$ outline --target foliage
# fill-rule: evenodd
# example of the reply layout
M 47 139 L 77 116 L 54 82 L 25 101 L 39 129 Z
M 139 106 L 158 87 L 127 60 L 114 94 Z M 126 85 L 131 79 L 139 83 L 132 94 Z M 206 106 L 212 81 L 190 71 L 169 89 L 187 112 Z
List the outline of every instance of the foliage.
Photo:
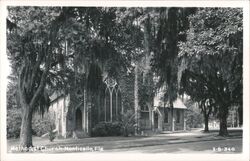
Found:
M 220 135 L 227 135 L 226 124 L 226 120 L 228 113 L 228 109 L 232 104 L 237 104 L 242 108 L 242 56 L 243 52 L 242 21 L 242 9 L 234 8 L 201 8 L 194 14 L 189 17 L 190 24 L 190 28 L 187 32 L 187 41 L 179 43 L 179 54 L 180 62 L 184 67 L 182 78 L 182 86 L 190 96 L 196 99 L 209 98 L 214 100 L 218 108 L 218 116 L 220 119 L 221 126 L 220 131 Z M 194 93 L 192 89 L 195 85 L 200 91 Z M 187 87 L 191 84 L 193 84 L 191 88 Z
M 17 79 L 15 75 L 13 74 L 12 74 L 8 77 L 9 79 L 9 83 L 7 87 L 7 124 L 7 138 L 18 138 L 20 134 L 21 122 L 21 112 L 20 105 L 18 102 L 18 96 L 16 88 L 17 88 Z
M 44 114 L 44 116 L 43 117 L 39 116 L 40 115 L 36 113 L 33 118 L 32 123 L 32 128 L 36 136 L 40 136 L 39 137 L 49 132 L 52 127 L 53 131 L 55 128 L 55 118 L 49 113 Z
M 48 109 L 50 100 L 48 96 L 56 90 L 63 90 L 66 94 L 70 83 L 73 74 L 77 75 L 82 73 L 83 79 L 84 87 L 88 87 L 88 96 L 92 95 L 99 90 L 99 85 L 101 84 L 103 77 L 107 75 L 116 78 L 120 71 L 127 72 L 127 69 L 131 67 L 128 60 L 131 59 L 131 53 L 136 50 L 133 42 L 137 41 L 136 45 L 139 45 L 140 40 L 140 36 L 134 36 L 134 31 L 140 34 L 140 30 L 131 23 L 128 27 L 125 21 L 121 22 L 116 16 L 117 12 L 117 8 L 75 7 L 9 7 L 8 24 L 15 24 L 15 31 L 11 28 L 7 36 L 8 55 L 12 65 L 12 68 L 18 78 L 18 94 L 22 106 L 30 116 L 32 112 L 39 111 L 42 115 Z M 23 120 L 24 126 L 28 126 L 29 122 Z M 88 101 L 88 98 L 83 99 Z
M 53 131 L 54 127 L 53 129 L 53 126 L 49 126 L 50 128 L 48 134 L 50 142 L 52 142 L 56 137 L 56 132 Z
M 8 40 L 7 46 L 8 50 L 8 55 L 11 62 L 13 72 L 18 76 L 18 88 L 20 93 L 19 96 L 22 101 L 24 100 L 27 104 L 31 103 L 31 105 L 36 107 L 42 114 L 47 107 L 48 109 L 48 96 L 47 91 L 42 88 L 45 81 L 40 81 L 45 78 L 45 70 L 47 73 L 48 68 L 49 64 L 45 63 L 46 64 L 45 68 L 41 68 L 41 63 L 42 65 L 49 56 L 45 54 L 48 52 L 51 39 L 48 41 L 48 35 L 52 36 L 50 32 L 54 26 L 52 27 L 51 21 L 54 20 L 56 15 L 60 14 L 59 8 L 50 8 L 28 7 L 9 7 L 9 19 L 15 23 L 18 27 L 16 30 L 8 34 L 7 38 Z M 31 97 L 35 95 L 36 94 L 36 97 Z
M 20 134 L 21 124 L 22 119 L 21 118 L 22 115 L 21 110 L 20 108 L 9 108 L 11 109 L 7 109 L 7 138 L 19 138 Z M 39 137 L 49 132 L 50 128 L 50 126 L 52 126 L 54 130 L 55 127 L 53 118 L 48 114 L 45 114 L 43 117 L 39 116 L 40 115 L 36 113 L 33 119 L 32 126 L 32 134 Z
M 135 131 L 135 120 L 134 109 L 125 111 L 125 113 L 121 115 L 119 120 L 114 122 L 100 122 L 96 124 L 92 130 L 91 136 L 126 136 L 133 135 Z
M 18 96 L 17 89 L 16 91 L 17 87 L 17 77 L 16 75 L 12 73 L 13 74 L 11 74 L 8 76 L 9 82 L 7 86 L 7 109 L 11 109 L 20 108 L 20 105 L 18 101 L 19 101 Z
M 214 99 L 218 107 L 219 117 L 224 118 L 223 114 L 227 115 L 228 107 L 237 103 L 242 109 L 242 10 L 237 8 L 201 8 L 197 10 L 192 8 L 142 8 L 86 7 L 9 7 L 7 41 L 8 56 L 12 66 L 13 80 L 8 87 L 8 108 L 16 106 L 25 109 L 30 113 L 38 111 L 42 114 L 49 108 L 49 95 L 55 91 L 61 90 L 66 94 L 72 91 L 72 88 L 79 87 L 80 93 L 79 97 L 71 99 L 83 103 L 85 107 L 89 103 L 95 104 L 94 96 L 103 88 L 103 80 L 108 76 L 117 80 L 121 90 L 124 109 L 133 109 L 134 103 L 139 101 L 140 107 L 148 106 L 149 100 L 153 100 L 155 89 L 155 80 L 158 88 L 165 87 L 164 101 L 169 102 L 171 107 L 178 94 L 186 93 L 198 102 L 205 99 Z M 94 135 L 118 135 L 110 127 L 119 129 L 120 123 L 112 124 L 100 123 L 93 128 Z M 124 114 L 121 124 L 126 136 L 134 127 L 134 115 L 129 112 Z M 135 76 L 139 76 L 139 80 L 139 100 L 135 99 L 133 91 L 137 86 Z M 140 65 L 140 71 L 134 75 L 133 71 L 136 65 Z M 50 131 L 39 125 L 41 131 Z M 44 132 L 35 131 L 39 135 Z
M 180 42 L 179 46 L 180 48 L 179 57 L 183 58 L 186 62 L 185 64 L 189 71 L 199 75 L 199 74 L 205 77 L 203 81 L 199 81 L 200 83 L 207 84 L 209 90 L 215 92 L 216 88 L 215 89 L 210 86 L 213 81 L 213 85 L 219 85 L 219 81 L 226 86 L 227 93 L 232 92 L 232 97 L 237 99 L 233 99 L 235 103 L 241 101 L 241 97 L 242 93 L 240 89 L 242 82 L 242 13 L 242 9 L 233 9 L 225 8 L 216 9 L 212 9 L 201 9 L 194 15 L 190 16 L 189 20 L 191 23 L 186 42 Z M 208 83 L 208 78 L 211 78 L 211 84 Z
M 7 123 L 6 121 L 7 129 L 7 138 L 18 138 L 20 134 L 21 122 L 21 110 L 19 109 L 15 109 L 11 108 L 13 109 L 7 109 Z
M 122 133 L 122 126 L 120 122 L 101 122 L 96 125 L 95 126 L 92 130 L 92 131 L 91 135 L 94 136 L 120 136 Z
M 135 130 L 136 123 L 134 110 L 127 110 L 122 116 L 121 122 L 122 124 L 123 136 L 128 136 L 132 134 L 134 134 Z
M 201 128 L 202 126 L 203 120 L 202 122 L 203 118 L 201 114 L 191 110 L 189 110 L 185 113 L 186 115 L 185 117 L 187 118 L 186 122 L 187 128 Z
M 187 129 L 190 128 L 201 128 L 202 126 L 203 121 L 203 117 L 200 111 L 201 111 L 197 105 L 197 102 L 196 102 L 191 99 L 186 99 L 185 98 L 184 103 L 187 107 L 187 109 L 185 113 L 185 117 L 187 120 L 186 119 Z
M 136 49 L 130 47 L 134 45 L 131 37 L 133 36 L 131 31 L 127 31 L 132 26 L 122 25 L 126 22 L 122 22 L 117 16 L 119 8 L 94 8 L 96 7 L 84 8 L 78 7 L 73 9 L 74 18 L 70 19 L 69 24 L 73 24 L 66 30 L 73 30 L 73 32 L 64 32 L 64 35 L 69 43 L 69 48 L 75 51 L 74 56 L 74 64 L 76 68 L 81 68 L 88 78 L 92 78 L 91 75 L 95 75 L 95 72 L 91 72 L 90 69 L 98 66 L 102 72 L 104 72 L 111 77 L 117 78 L 120 71 L 125 71 L 126 73 L 127 68 L 130 68 L 129 60 L 131 59 L 131 52 Z M 94 83 L 91 79 L 89 82 Z M 82 35 L 79 39 L 79 34 Z M 97 74 L 98 77 L 98 71 Z
M 87 87 L 87 96 L 82 95 L 81 100 L 89 101 L 93 106 L 96 100 L 92 99 L 103 89 L 103 81 L 107 76 L 116 79 L 121 88 L 127 86 L 121 78 L 126 76 L 132 69 L 131 60 L 136 49 L 135 46 L 141 44 L 140 36 L 135 33 L 141 34 L 140 29 L 132 24 L 134 23 L 129 24 L 122 18 L 118 16 L 120 12 L 125 12 L 126 8 L 99 8 L 93 7 L 87 8 L 77 7 L 72 9 L 74 16 L 67 22 L 68 26 L 65 30 L 62 30 L 61 34 L 68 43 L 68 50 L 73 52 L 73 61 L 71 62 L 75 75 L 73 75 L 75 86 Z M 123 102 L 129 102 L 128 108 L 131 108 L 131 99 L 126 97 L 128 89 L 120 91 L 124 91 L 123 95 Z M 91 108 L 91 116 L 95 115 L 94 108 Z M 125 103 L 123 107 L 127 106 Z
M 59 45 L 58 32 L 65 20 L 66 19 L 68 10 L 63 7 L 23 7 L 8 7 L 9 14 L 7 18 L 10 22 L 14 23 L 17 27 L 12 31 L 7 32 L 7 52 L 9 60 L 10 60 L 13 73 L 17 75 L 17 90 L 19 103 L 22 108 L 22 116 L 20 145 L 24 147 L 28 147 L 32 146 L 32 114 L 37 111 L 43 115 L 50 105 L 49 92 L 50 77 L 48 77 L 49 73 L 53 72 L 52 67 L 58 64 L 62 64 L 60 60 L 62 54 Z
M 21 118 L 22 114 L 20 105 L 18 97 L 17 88 L 17 79 L 14 73 L 9 76 L 9 82 L 7 90 L 7 101 L 8 99 L 7 108 L 7 138 L 19 138 L 20 133 L 21 123 L 22 119 Z M 48 126 L 54 123 L 52 117 L 48 114 L 41 115 L 37 113 L 34 113 L 35 116 L 34 116 L 32 124 L 33 124 L 32 131 L 33 135 L 40 136 L 48 132 L 49 128 Z
M 147 73 L 145 77 L 146 77 L 145 81 L 143 83 L 143 80 L 140 80 L 139 87 L 139 104 L 141 108 L 142 109 L 146 109 L 151 108 L 152 105 L 148 103 L 152 103 L 153 101 L 155 89 L 155 85 L 153 81 L 153 74 L 151 70 L 149 73 Z
M 178 83 L 178 62 L 177 58 L 178 54 L 178 47 L 177 45 L 178 41 L 185 41 L 185 36 L 184 32 L 187 28 L 188 24 L 187 17 L 189 14 L 194 12 L 194 8 L 176 8 L 172 7 L 170 8 L 160 8 L 158 12 L 159 12 L 159 16 L 157 29 L 153 41 L 153 47 L 154 54 L 152 62 L 152 66 L 155 73 L 156 73 L 158 85 L 156 85 L 160 88 L 164 87 L 166 89 L 164 92 L 164 101 L 168 101 L 172 107 L 172 102 L 177 98 L 178 86 L 177 81 Z
M 133 109 L 134 99 L 134 73 L 130 73 L 126 74 L 127 73 L 121 73 L 119 80 L 119 88 L 121 89 L 122 101 L 124 109 Z

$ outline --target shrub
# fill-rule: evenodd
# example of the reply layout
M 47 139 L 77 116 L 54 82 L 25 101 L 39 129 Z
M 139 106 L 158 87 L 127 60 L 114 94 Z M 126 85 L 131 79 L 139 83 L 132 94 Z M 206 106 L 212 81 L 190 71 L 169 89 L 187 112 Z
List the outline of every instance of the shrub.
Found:
M 11 108 L 13 109 L 8 109 L 7 112 L 7 138 L 18 138 L 20 136 L 21 122 L 22 121 L 21 116 L 21 109 L 17 108 Z
M 123 130 L 122 133 L 123 131 L 123 136 L 126 136 L 133 135 L 135 131 L 135 124 L 136 126 L 135 118 L 135 114 L 133 110 L 129 110 L 125 112 L 122 116 L 121 122 Z
M 11 109 L 7 109 L 7 138 L 19 138 L 21 129 L 21 124 L 22 120 L 21 115 L 21 109 L 19 108 L 9 108 Z M 32 126 L 32 135 L 41 136 L 44 134 L 49 132 L 51 127 L 54 129 L 55 127 L 54 123 L 54 119 L 51 117 L 49 113 L 46 113 L 43 118 L 39 114 L 35 114 L 33 115 Z
M 49 139 L 51 142 L 55 139 L 56 135 L 56 134 L 57 133 L 52 130 L 54 129 L 52 125 L 51 124 L 49 132 L 48 136 L 49 134 Z
M 202 122 L 203 118 L 201 114 L 199 113 L 197 113 L 193 111 L 187 111 L 186 113 L 187 117 L 186 115 L 187 120 L 186 125 L 187 123 L 187 127 L 192 128 L 201 128 L 202 126 Z
M 98 123 L 92 130 L 92 136 L 107 136 L 107 131 L 106 127 L 105 122 L 100 122 L 102 123 Z
M 92 130 L 92 131 L 91 135 L 94 136 L 126 136 L 133 135 L 135 130 L 135 118 L 134 111 L 132 110 L 127 110 L 122 116 L 121 114 L 121 119 L 120 121 L 110 122 L 101 122 L 95 125 L 95 126 Z
M 37 114 L 34 114 L 32 124 L 32 128 L 34 131 L 36 136 L 40 136 L 39 137 L 43 135 L 44 134 L 48 133 L 51 129 L 52 127 L 52 130 L 55 129 L 54 119 L 51 117 L 50 113 L 45 113 L 43 117 L 42 118 L 39 114 L 35 113 Z
M 92 136 L 118 136 L 122 135 L 122 124 L 119 122 L 101 122 L 97 124 L 92 130 Z

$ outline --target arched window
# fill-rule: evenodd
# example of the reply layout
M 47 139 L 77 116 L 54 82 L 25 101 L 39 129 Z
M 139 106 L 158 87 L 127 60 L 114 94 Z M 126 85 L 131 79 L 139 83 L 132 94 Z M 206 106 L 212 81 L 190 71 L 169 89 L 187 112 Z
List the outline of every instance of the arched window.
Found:
M 117 108 L 116 104 L 117 106 L 116 101 L 116 88 L 113 88 L 113 90 L 111 94 L 112 94 L 112 121 L 116 120 L 117 114 Z
M 111 78 L 106 78 L 105 81 L 106 87 L 105 92 L 104 105 L 105 121 L 113 121 L 118 120 L 120 115 L 122 111 L 121 94 L 120 90 L 116 81 L 117 80 L 115 80 Z

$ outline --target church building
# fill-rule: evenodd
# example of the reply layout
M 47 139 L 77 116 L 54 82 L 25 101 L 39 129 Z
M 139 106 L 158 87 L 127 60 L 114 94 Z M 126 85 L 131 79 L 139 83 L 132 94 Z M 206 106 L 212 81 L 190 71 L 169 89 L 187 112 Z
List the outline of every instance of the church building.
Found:
M 64 138 L 73 137 L 80 138 L 90 136 L 91 130 L 95 125 L 101 122 L 108 122 L 119 121 L 119 120 L 126 109 L 125 110 L 123 106 L 121 90 L 116 80 L 110 78 L 106 78 L 103 82 L 102 87 L 98 93 L 96 93 L 92 101 L 81 100 L 88 97 L 82 97 L 82 95 L 86 95 L 85 91 L 80 90 L 77 88 L 73 89 L 66 95 L 63 93 L 54 93 L 51 97 L 51 107 L 48 109 L 54 118 L 56 127 L 55 131 L 56 131 L 58 136 Z M 153 132 L 155 133 L 165 131 L 169 131 L 186 130 L 185 123 L 185 117 L 184 113 L 187 108 L 183 103 L 180 98 L 173 102 L 173 116 L 172 118 L 171 109 L 167 106 L 164 107 L 164 105 L 160 98 L 162 93 L 159 93 L 155 95 L 153 106 L 148 108 L 141 108 L 139 121 L 141 134 L 151 133 Z M 131 107 L 134 105 L 132 103 Z

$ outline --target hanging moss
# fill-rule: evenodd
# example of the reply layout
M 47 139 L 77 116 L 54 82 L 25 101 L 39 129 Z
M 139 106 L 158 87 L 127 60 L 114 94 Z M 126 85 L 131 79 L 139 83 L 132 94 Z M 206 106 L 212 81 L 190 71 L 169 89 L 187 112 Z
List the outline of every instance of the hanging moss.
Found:
M 102 72 L 100 68 L 97 64 L 93 63 L 90 66 L 89 72 L 87 80 L 88 87 L 87 85 L 88 90 L 94 93 L 96 93 L 100 88 L 101 83 L 102 85 Z

